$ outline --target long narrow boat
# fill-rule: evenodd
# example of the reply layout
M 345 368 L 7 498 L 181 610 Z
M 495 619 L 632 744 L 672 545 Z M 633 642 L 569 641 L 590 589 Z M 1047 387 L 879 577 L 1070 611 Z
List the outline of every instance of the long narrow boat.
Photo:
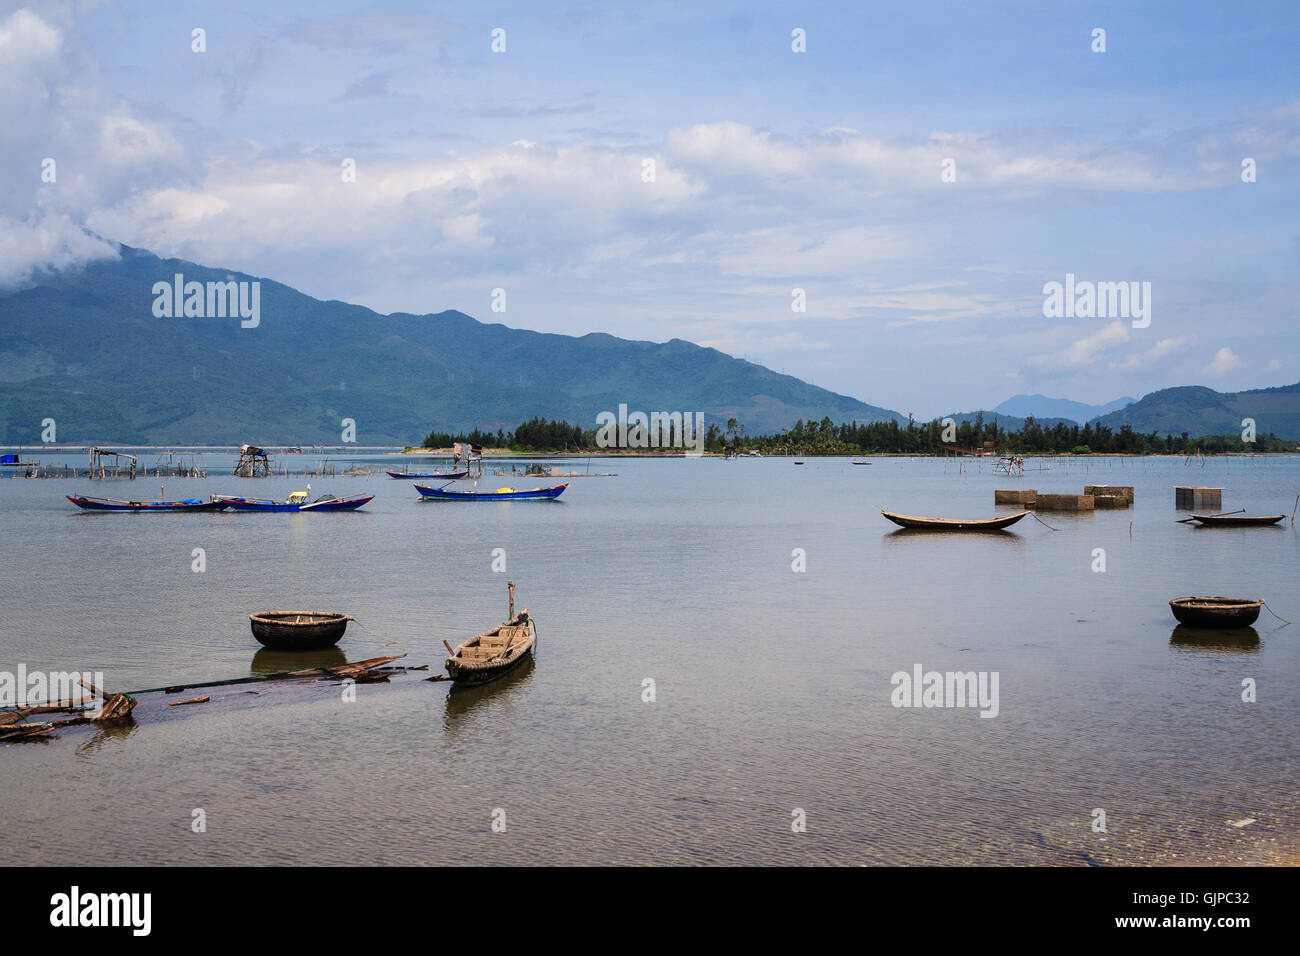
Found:
M 982 531 L 1001 530 L 1015 523 L 1031 513 L 1027 510 L 1014 514 L 998 518 L 973 520 L 934 518 L 893 513 L 882 510 L 881 514 L 890 521 L 905 528 L 945 531 Z
M 433 473 L 410 473 L 386 472 L 389 478 L 396 479 L 420 479 L 455 480 L 469 477 L 469 470 L 460 472 L 442 473 L 435 472 Z
M 482 684 L 502 676 L 523 661 L 535 648 L 536 630 L 528 611 L 524 609 L 516 616 L 514 612 L 514 582 L 508 582 L 510 601 L 508 622 L 467 640 L 454 649 L 444 642 L 451 654 L 445 661 L 445 669 L 457 685 Z
M 233 496 L 217 495 L 215 499 L 234 511 L 284 512 L 349 511 L 358 509 L 373 499 L 373 495 L 354 495 L 339 497 L 328 495 L 321 496 L 314 501 L 308 501 L 307 492 L 293 492 L 287 500 L 256 499 Z
M 1256 621 L 1264 604 L 1264 600 L 1256 600 L 1218 597 L 1195 596 L 1174 599 L 1169 602 L 1173 614 L 1180 623 L 1202 628 L 1238 628 L 1250 626 Z
M 453 500 L 511 500 L 556 499 L 568 486 L 568 482 L 551 487 L 526 490 L 517 490 L 506 486 L 490 492 L 464 491 L 453 491 L 443 488 L 432 488 L 415 483 L 414 487 L 424 499 Z
M 157 512 L 196 511 L 204 512 L 221 511 L 227 506 L 224 502 L 216 498 L 212 498 L 205 500 L 196 498 L 171 501 L 159 501 L 147 502 L 123 500 L 76 495 L 64 496 L 76 506 L 85 510 L 96 511 Z
M 1190 518 L 1195 520 L 1206 527 L 1262 526 L 1275 524 L 1285 518 L 1285 514 L 1271 515 L 1208 515 L 1190 514 Z

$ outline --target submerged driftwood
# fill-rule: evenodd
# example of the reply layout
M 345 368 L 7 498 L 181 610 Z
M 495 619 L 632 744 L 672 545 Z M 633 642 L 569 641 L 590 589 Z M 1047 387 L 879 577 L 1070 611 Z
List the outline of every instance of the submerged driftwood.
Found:
M 191 684 L 180 684 L 126 693 L 102 694 L 103 704 L 96 707 L 94 699 L 61 701 L 0 711 L 0 743 L 47 737 L 59 728 L 87 724 L 107 726 L 130 721 L 138 702 L 137 696 L 158 694 L 169 695 L 191 688 L 225 687 L 238 685 L 303 681 L 327 681 L 350 680 L 357 682 L 388 681 L 390 674 L 406 669 L 386 666 L 407 655 L 401 654 L 378 657 L 330 667 L 316 667 L 299 670 Z M 169 707 L 206 703 L 213 699 L 209 695 L 167 702 Z M 37 715 L 65 714 L 59 719 L 31 722 L 26 718 Z M 156 718 L 164 708 L 153 708 L 150 713 Z M 97 689 L 87 685 L 88 689 L 100 694 Z
M 131 694 L 117 693 L 106 697 L 101 705 L 96 709 L 84 706 L 85 702 L 58 702 L 51 704 L 15 708 L 0 713 L 0 741 L 15 741 L 47 736 L 60 727 L 90 723 L 109 725 L 128 721 L 138 701 Z M 26 722 L 26 718 L 38 714 L 56 714 L 61 713 L 71 715 L 57 720 Z

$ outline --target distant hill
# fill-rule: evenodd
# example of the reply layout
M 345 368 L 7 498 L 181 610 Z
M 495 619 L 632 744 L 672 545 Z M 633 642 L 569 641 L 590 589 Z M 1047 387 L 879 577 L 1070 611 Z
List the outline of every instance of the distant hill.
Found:
M 958 424 L 969 420 L 973 425 L 978 415 L 982 415 L 985 425 L 996 423 L 999 429 L 1005 431 L 1019 431 L 1023 426 L 1024 418 L 1011 415 L 998 413 L 994 410 L 978 410 L 967 412 L 953 413 L 939 418 L 951 417 Z M 1073 424 L 1072 420 L 1055 418 L 1040 418 L 1035 415 L 1035 420 L 1040 426 L 1054 428 L 1058 422 L 1064 421 L 1068 424 Z
M 1131 397 L 1125 397 L 1100 405 L 1091 405 L 1066 399 L 1050 398 L 1039 394 L 1029 395 L 1020 394 L 1012 397 L 998 405 L 994 410 L 999 413 L 1020 418 L 1032 416 L 1039 421 L 1050 419 L 1062 419 L 1080 424 L 1123 408 L 1137 400 Z
M 678 338 L 665 343 L 626 340 L 598 332 L 575 338 L 484 324 L 460 312 L 381 315 L 361 306 L 318 300 L 269 279 L 261 279 L 261 320 L 257 328 L 241 328 L 239 318 L 156 318 L 152 286 L 181 272 L 188 283 L 256 279 L 122 246 L 119 258 L 95 262 L 78 271 L 44 276 L 25 289 L 0 293 L 0 444 L 39 443 L 43 419 L 54 418 L 59 443 L 338 444 L 344 418 L 355 419 L 358 444 L 415 444 L 431 429 L 511 428 L 539 414 L 594 429 L 598 412 L 619 410 L 704 412 L 708 423 L 737 418 L 750 434 L 786 429 L 797 420 L 907 420 L 903 416 Z
M 1253 418 L 1259 434 L 1270 432 L 1285 440 L 1300 440 L 1300 383 L 1292 385 L 1232 393 L 1221 393 L 1203 386 L 1189 386 L 1164 389 L 1148 394 L 1138 402 L 1099 418 L 1099 422 L 1114 430 L 1127 423 L 1137 432 L 1180 435 L 1184 430 L 1192 437 L 1213 434 L 1232 434 L 1241 432 L 1243 418 Z

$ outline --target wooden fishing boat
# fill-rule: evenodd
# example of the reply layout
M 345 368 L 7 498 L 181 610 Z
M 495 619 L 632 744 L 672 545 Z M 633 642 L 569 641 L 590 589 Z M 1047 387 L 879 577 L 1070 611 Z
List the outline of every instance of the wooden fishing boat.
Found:
M 1219 597 L 1194 596 L 1174 599 L 1169 602 L 1173 614 L 1180 623 L 1200 628 L 1242 628 L 1252 625 L 1257 619 L 1265 601 Z
M 147 502 L 123 500 L 77 495 L 64 496 L 76 506 L 85 510 L 95 511 L 160 512 L 191 511 L 207 512 L 223 510 L 226 506 L 224 502 L 216 498 L 210 498 L 206 500 L 196 498 L 170 501 L 159 501 Z
M 1238 514 L 1208 515 L 1192 514 L 1188 517 L 1200 523 L 1201 526 L 1212 527 L 1263 526 L 1275 524 L 1285 518 L 1285 514 L 1271 515 L 1250 515 Z
M 518 490 L 508 487 L 502 487 L 490 492 L 464 491 L 454 491 L 443 488 L 433 488 L 417 484 L 413 486 L 424 499 L 455 500 L 530 500 L 558 498 L 568 486 L 568 482 L 551 487 L 526 490 Z
M 373 499 L 373 495 L 354 495 L 339 497 L 324 495 L 313 501 L 308 501 L 308 492 L 301 491 L 292 493 L 285 501 L 218 495 L 214 498 L 232 510 L 241 511 L 287 512 L 328 511 L 349 511 L 358 509 Z
M 340 640 L 353 616 L 330 612 L 282 611 L 254 613 L 249 615 L 251 629 L 254 636 L 265 647 L 281 650 L 313 650 L 333 646 Z
M 890 521 L 904 528 L 944 531 L 990 531 L 1003 529 L 1015 523 L 1031 513 L 1028 510 L 998 518 L 973 520 L 934 518 L 893 513 L 882 510 L 881 514 Z
M 524 609 L 516 616 L 514 612 L 514 586 L 512 581 L 508 583 L 509 601 L 509 618 L 508 622 L 467 640 L 454 649 L 444 641 L 450 655 L 445 662 L 445 667 L 452 680 L 461 685 L 486 683 L 507 673 L 530 655 L 535 647 L 536 630 L 528 611 Z
M 389 478 L 396 479 L 420 479 L 453 480 L 457 479 L 468 478 L 470 474 L 468 470 L 456 472 L 444 473 L 435 472 L 431 473 L 410 473 L 386 472 Z

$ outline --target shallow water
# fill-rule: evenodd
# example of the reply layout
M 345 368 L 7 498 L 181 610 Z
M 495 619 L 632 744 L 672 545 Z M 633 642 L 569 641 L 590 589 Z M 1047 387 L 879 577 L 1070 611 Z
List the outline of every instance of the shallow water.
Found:
M 348 514 L 80 514 L 62 496 L 156 497 L 158 481 L 0 480 L 0 669 L 102 670 L 110 689 L 134 689 L 277 670 L 248 632 L 249 611 L 296 607 L 346 611 L 385 641 L 353 623 L 339 647 L 350 660 L 406 651 L 408 663 L 442 666 L 443 648 L 504 619 L 507 576 L 539 624 L 538 660 L 486 689 L 451 693 L 446 682 L 358 686 L 355 704 L 324 683 L 317 695 L 226 712 L 193 707 L 171 720 L 0 748 L 1 863 L 1001 863 L 1052 864 L 1261 863 L 1300 859 L 1300 742 L 1300 631 L 1262 613 L 1253 642 L 1188 641 L 1175 633 L 1168 598 L 1203 593 L 1266 598 L 1278 613 L 1298 621 L 1296 528 L 1202 529 L 1175 523 L 1173 484 L 1224 486 L 1223 509 L 1289 513 L 1300 487 L 1300 459 L 1087 459 L 1029 462 L 1025 478 L 993 477 L 991 461 L 878 458 L 867 468 L 844 459 L 596 460 L 591 471 L 618 471 L 618 478 L 577 478 L 558 502 L 421 503 L 408 483 L 379 477 L 311 478 L 312 494 L 376 493 L 364 511 Z M 1001 534 L 901 533 L 878 512 L 992 517 L 994 487 L 1077 493 L 1089 482 L 1135 485 L 1134 509 L 1030 518 Z M 895 708 L 891 674 L 924 670 L 998 673 L 998 716 L 984 719 L 977 708 Z M 282 497 L 307 479 L 164 479 L 169 498 L 224 493 Z M 206 811 L 206 833 L 191 832 L 193 809 Z M 1257 702 L 1241 701 L 1244 678 L 1257 682 Z M 507 574 L 491 570 L 495 548 L 505 549 Z M 791 832 L 794 810 L 806 812 L 807 832 Z M 1105 809 L 1107 833 L 1092 830 L 1095 808 Z M 194 548 L 205 549 L 206 572 L 192 571 Z M 806 572 L 793 572 L 794 548 L 805 550 Z M 642 701 L 645 679 L 655 680 L 655 702 Z M 504 810 L 505 832 L 492 831 L 493 811 Z M 539 482 L 487 477 L 484 486 Z

